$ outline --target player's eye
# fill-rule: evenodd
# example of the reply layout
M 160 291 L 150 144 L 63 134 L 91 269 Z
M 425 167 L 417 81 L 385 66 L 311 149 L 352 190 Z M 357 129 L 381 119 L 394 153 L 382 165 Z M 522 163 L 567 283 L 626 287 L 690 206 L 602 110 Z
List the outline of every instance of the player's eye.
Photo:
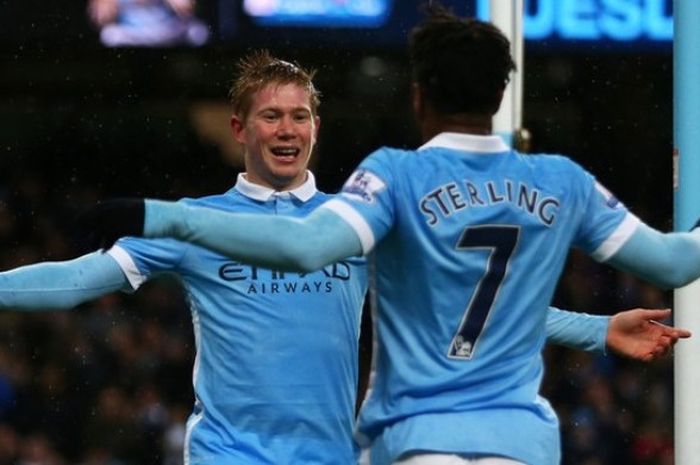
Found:
M 295 122 L 305 122 L 309 120 L 310 119 L 310 115 L 308 113 L 304 112 L 299 112 L 301 113 L 295 113 L 293 118 Z

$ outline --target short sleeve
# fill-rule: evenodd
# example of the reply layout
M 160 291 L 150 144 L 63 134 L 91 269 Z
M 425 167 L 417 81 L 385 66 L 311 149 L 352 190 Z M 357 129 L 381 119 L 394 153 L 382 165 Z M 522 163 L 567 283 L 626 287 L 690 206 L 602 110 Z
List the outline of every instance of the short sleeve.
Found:
M 120 239 L 107 253 L 115 259 L 126 276 L 133 289 L 137 289 L 155 273 L 173 271 L 180 263 L 184 254 L 185 246 L 182 242 L 171 239 L 145 239 L 128 237 Z
M 584 172 L 590 187 L 587 200 L 584 204 L 584 209 L 575 244 L 598 261 L 603 262 L 607 260 L 619 250 L 632 235 L 641 221 L 633 214 L 607 189 L 589 174 Z
M 392 170 L 390 149 L 380 149 L 367 157 L 346 181 L 339 195 L 322 205 L 322 208 L 330 209 L 343 218 L 354 229 L 361 241 L 364 255 L 369 253 L 378 241 L 382 239 L 393 226 L 395 211 L 395 182 L 394 178 L 395 174 Z

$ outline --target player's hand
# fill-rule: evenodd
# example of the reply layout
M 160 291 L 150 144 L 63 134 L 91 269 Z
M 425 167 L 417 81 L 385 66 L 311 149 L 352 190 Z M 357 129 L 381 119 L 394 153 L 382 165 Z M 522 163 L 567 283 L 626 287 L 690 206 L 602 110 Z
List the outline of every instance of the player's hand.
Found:
M 130 236 L 142 236 L 143 232 L 145 216 L 145 204 L 143 199 L 137 198 L 119 198 L 101 202 L 80 214 L 76 219 L 75 226 L 80 247 L 85 250 L 108 249 L 121 237 Z
M 658 322 L 667 318 L 671 315 L 671 309 L 655 310 L 648 310 L 639 308 L 618 313 L 612 316 L 609 326 L 606 341 L 607 347 L 619 355 L 646 362 L 662 357 L 667 354 L 679 339 L 691 337 L 690 331 L 680 328 L 671 327 Z

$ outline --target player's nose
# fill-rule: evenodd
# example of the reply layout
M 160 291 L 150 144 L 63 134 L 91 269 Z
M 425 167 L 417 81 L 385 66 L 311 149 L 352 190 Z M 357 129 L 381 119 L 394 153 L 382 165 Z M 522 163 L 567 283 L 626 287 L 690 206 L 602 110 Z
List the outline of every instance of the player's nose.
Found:
M 296 133 L 294 122 L 293 122 L 291 117 L 287 116 L 281 118 L 277 130 L 277 135 L 280 137 L 286 138 L 295 137 Z

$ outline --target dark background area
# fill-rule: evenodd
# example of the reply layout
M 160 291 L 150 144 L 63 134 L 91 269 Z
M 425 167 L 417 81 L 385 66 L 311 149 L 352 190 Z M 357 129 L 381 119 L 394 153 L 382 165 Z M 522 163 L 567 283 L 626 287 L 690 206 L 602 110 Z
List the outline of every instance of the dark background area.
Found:
M 199 13 L 211 22 L 214 38 L 202 48 L 110 49 L 102 47 L 80 1 L 0 0 L 0 266 L 2 270 L 37 261 L 69 259 L 78 254 L 69 237 L 74 214 L 100 199 L 113 196 L 148 196 L 172 199 L 220 192 L 231 187 L 241 166 L 193 122 L 198 107 L 224 108 L 235 60 L 252 47 L 265 46 L 280 56 L 318 70 L 316 82 L 323 96 L 321 132 L 314 169 L 321 189 L 335 192 L 365 154 L 381 145 L 415 147 L 419 141 L 409 112 L 404 35 L 419 16 L 415 2 L 403 2 L 387 28 L 380 30 L 320 29 L 260 29 L 245 19 L 235 2 L 227 5 L 237 16 L 239 32 L 227 37 L 217 19 L 222 3 L 201 1 Z M 178 437 L 191 404 L 192 345 L 189 313 L 177 285 L 168 281 L 150 284 L 134 296 L 116 295 L 83 306 L 75 312 L 24 315 L 13 311 L 0 314 L 0 465 L 28 462 L 32 457 L 45 457 L 35 463 L 136 464 L 179 464 Z M 533 150 L 566 154 L 584 166 L 648 223 L 665 231 L 671 227 L 672 63 L 670 44 L 526 43 L 524 125 L 532 134 Z M 543 389 L 561 415 L 565 465 L 672 464 L 671 360 L 646 365 L 557 348 L 547 350 L 548 372 Z M 605 314 L 634 306 L 668 306 L 668 295 L 574 253 L 561 284 L 555 303 L 573 309 Z
M 281 56 L 318 70 L 317 83 L 323 95 L 321 141 L 317 152 L 319 177 L 327 190 L 335 190 L 349 171 L 366 153 L 380 145 L 415 146 L 418 140 L 409 115 L 404 36 L 419 17 L 417 2 L 403 2 L 386 29 L 294 29 L 256 27 L 238 11 L 238 34 L 231 39 L 214 34 L 210 43 L 201 48 L 110 49 L 100 46 L 97 30 L 90 25 L 83 2 L 0 1 L 0 137 L 3 177 L 29 165 L 35 170 L 50 173 L 49 183 L 95 184 L 110 194 L 134 194 L 176 197 L 182 194 L 154 183 L 153 175 L 189 185 L 188 189 L 220 190 L 229 184 L 231 174 L 216 168 L 221 165 L 216 147 L 206 147 L 191 129 L 191 107 L 202 102 L 225 102 L 235 60 L 246 50 L 264 45 Z M 652 46 L 643 43 L 581 42 L 526 42 L 524 124 L 533 134 L 533 151 L 551 151 L 567 154 L 594 172 L 600 180 L 628 204 L 650 210 L 650 220 L 668 222 L 671 178 L 671 44 Z M 217 30 L 217 2 L 202 2 L 203 14 Z

